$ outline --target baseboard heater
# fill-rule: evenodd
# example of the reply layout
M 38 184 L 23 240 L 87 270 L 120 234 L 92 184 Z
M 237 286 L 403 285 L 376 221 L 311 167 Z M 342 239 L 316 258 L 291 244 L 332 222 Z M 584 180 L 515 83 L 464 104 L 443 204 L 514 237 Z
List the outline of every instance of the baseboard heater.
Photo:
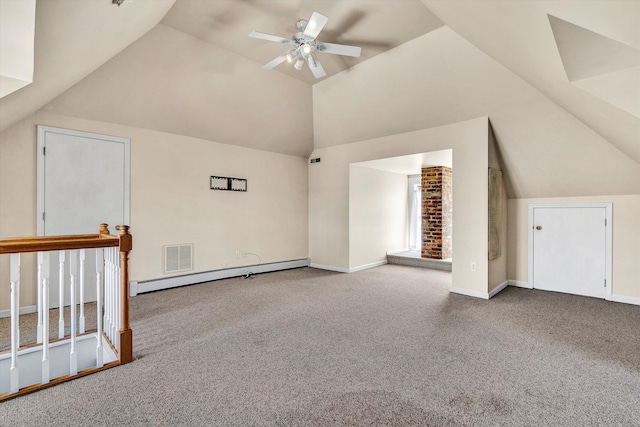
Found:
M 293 260 L 286 261 L 236 267 L 171 277 L 144 281 L 130 281 L 130 295 L 134 296 L 142 293 L 212 281 L 243 276 L 249 273 L 254 274 L 271 272 L 303 267 L 308 267 L 310 263 L 309 258 Z

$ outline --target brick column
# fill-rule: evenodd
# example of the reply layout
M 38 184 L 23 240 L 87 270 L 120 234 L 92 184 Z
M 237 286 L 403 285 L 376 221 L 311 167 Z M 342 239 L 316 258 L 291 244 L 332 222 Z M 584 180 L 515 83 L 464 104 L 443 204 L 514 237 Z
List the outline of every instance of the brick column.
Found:
M 451 168 L 440 166 L 422 169 L 422 244 L 421 257 L 435 259 L 446 259 L 452 257 L 452 175 Z

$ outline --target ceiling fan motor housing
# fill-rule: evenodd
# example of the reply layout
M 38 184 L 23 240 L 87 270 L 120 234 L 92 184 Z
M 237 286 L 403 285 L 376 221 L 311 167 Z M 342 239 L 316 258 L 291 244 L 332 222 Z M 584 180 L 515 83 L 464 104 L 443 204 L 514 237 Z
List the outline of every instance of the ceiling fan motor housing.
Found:
M 296 46 L 295 50 L 300 52 L 304 57 L 317 49 L 317 43 L 315 39 L 311 37 L 306 35 L 302 32 L 298 32 L 292 37 L 295 42 L 295 46 Z M 301 47 L 305 45 L 310 46 L 311 50 L 308 52 L 303 52 Z

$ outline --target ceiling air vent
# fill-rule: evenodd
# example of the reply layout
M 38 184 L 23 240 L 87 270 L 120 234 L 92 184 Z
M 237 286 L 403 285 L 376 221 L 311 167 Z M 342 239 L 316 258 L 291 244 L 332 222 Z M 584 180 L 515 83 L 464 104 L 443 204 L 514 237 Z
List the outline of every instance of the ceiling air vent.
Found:
M 191 270 L 193 267 L 192 260 L 193 248 L 193 244 L 183 244 L 179 245 L 164 246 L 164 273 L 170 273 Z

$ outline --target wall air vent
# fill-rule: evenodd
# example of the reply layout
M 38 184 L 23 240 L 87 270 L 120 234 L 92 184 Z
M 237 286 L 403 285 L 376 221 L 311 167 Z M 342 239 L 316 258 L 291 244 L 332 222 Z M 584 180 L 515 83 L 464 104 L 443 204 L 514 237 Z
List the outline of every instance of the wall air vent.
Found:
M 193 243 L 189 244 L 173 245 L 164 246 L 164 273 L 170 273 L 191 270 L 193 269 L 192 255 L 193 253 Z

